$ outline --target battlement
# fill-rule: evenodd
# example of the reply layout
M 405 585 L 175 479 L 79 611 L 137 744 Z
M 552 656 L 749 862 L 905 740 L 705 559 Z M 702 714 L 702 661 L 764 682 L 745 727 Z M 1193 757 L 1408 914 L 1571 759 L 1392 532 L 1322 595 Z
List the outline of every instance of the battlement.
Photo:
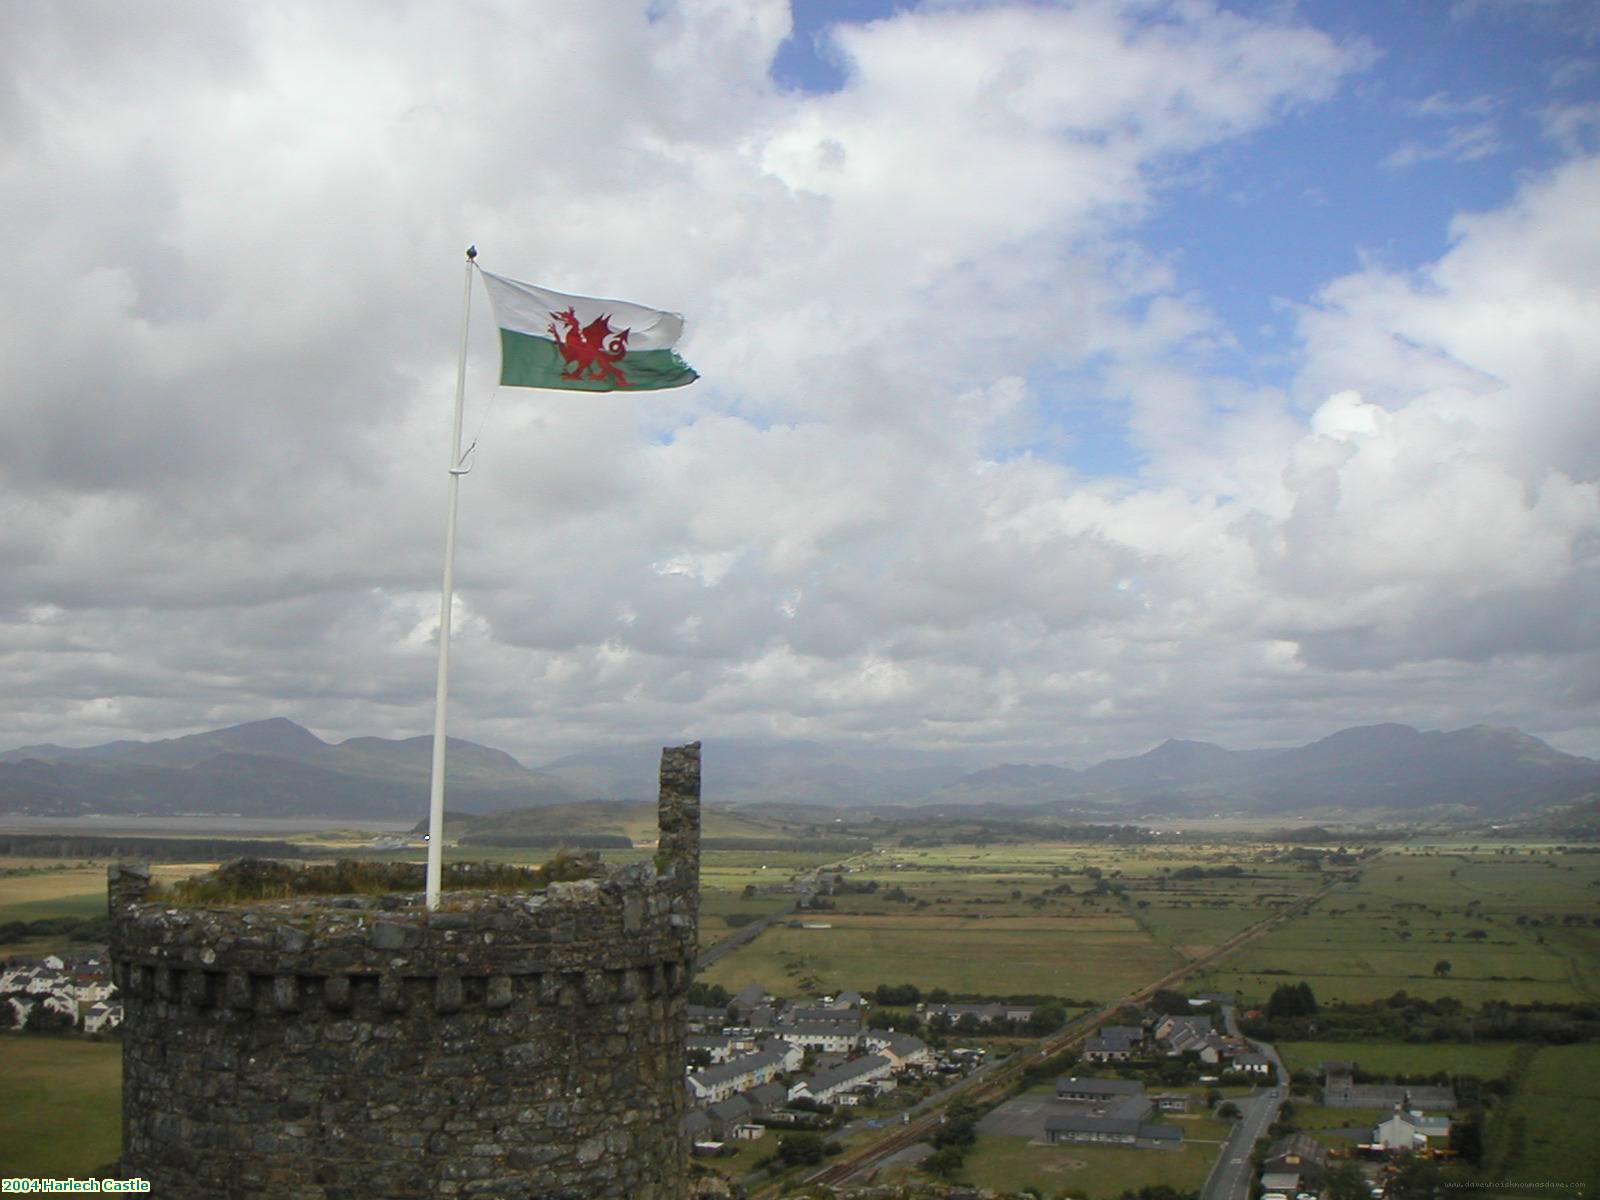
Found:
M 175 903 L 151 892 L 148 870 L 119 864 L 109 874 L 114 972 L 124 996 L 124 1166 L 172 1196 L 555 1196 L 675 1198 L 683 1188 L 684 1002 L 695 952 L 699 840 L 699 746 L 663 751 L 659 851 L 654 860 L 528 891 L 454 891 L 432 912 L 419 891 L 377 895 L 311 895 L 237 905 Z

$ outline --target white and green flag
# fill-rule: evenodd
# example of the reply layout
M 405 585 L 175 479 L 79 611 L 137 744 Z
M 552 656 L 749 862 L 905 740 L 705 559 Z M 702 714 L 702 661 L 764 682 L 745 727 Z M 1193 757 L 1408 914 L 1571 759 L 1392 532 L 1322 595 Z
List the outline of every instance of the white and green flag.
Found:
M 699 376 L 672 349 L 684 330 L 683 316 L 626 302 L 568 295 L 481 271 L 500 328 L 502 352 L 501 385 L 587 391 L 648 390 L 677 387 L 693 382 Z

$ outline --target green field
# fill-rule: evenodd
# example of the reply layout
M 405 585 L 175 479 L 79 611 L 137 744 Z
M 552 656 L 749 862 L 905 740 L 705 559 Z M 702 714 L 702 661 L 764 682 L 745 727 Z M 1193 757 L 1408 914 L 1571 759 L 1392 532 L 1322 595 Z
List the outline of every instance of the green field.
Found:
M 1491 1128 L 1485 1161 L 1480 1172 L 1481 1178 L 1563 1189 L 1560 1194 L 1573 1195 L 1574 1184 L 1587 1188 L 1590 1195 L 1600 1183 L 1600 1099 L 1600 1043 L 1541 1048 L 1535 1053 L 1510 1102 L 1509 1111 Z
M 876 918 L 820 913 L 812 916 L 829 929 L 771 928 L 748 947 L 732 953 L 705 972 L 703 978 L 733 990 L 755 981 L 779 996 L 853 988 L 867 991 L 882 983 L 913 982 L 925 989 L 943 987 L 957 993 L 1040 993 L 1105 1000 L 1119 996 L 1170 969 L 1179 960 L 1156 946 L 1129 921 L 1124 928 L 1106 929 L 1070 922 L 1023 924 L 1027 918 L 972 921 L 941 917 Z
M 1131 1187 L 1165 1185 L 1181 1191 L 1197 1191 L 1202 1187 L 1217 1153 L 1216 1145 L 1195 1143 L 1176 1150 L 1149 1150 L 1119 1147 L 1038 1144 L 1023 1136 L 981 1135 L 956 1176 L 960 1181 L 1006 1193 L 1034 1186 L 1045 1196 L 1070 1195 L 1091 1200 L 1113 1200 Z
M 0 1121 L 0 1176 L 85 1177 L 113 1163 L 120 1153 L 121 1095 L 121 1044 L 32 1035 L 0 1034 L 0 1080 L 4 1081 L 5 1118 Z
M 753 982 L 783 996 L 907 982 L 960 994 L 1046 994 L 1107 1002 L 1135 990 L 1269 915 L 1273 907 L 1304 895 L 1325 882 L 1323 875 L 1284 858 L 1279 847 L 1190 846 L 1031 843 L 879 849 L 850 859 L 852 890 L 830 898 L 833 907 L 802 916 L 823 928 L 776 927 L 710 968 L 705 978 L 733 990 Z M 1199 880 L 1177 877 L 1193 867 L 1213 873 Z
M 1291 1072 L 1301 1070 L 1318 1072 L 1319 1064 L 1326 1061 L 1354 1062 L 1369 1072 L 1393 1075 L 1427 1075 L 1442 1071 L 1455 1075 L 1474 1075 L 1486 1080 L 1502 1077 L 1509 1068 L 1517 1045 L 1509 1042 L 1411 1044 L 1400 1042 L 1280 1042 L 1275 1046 Z
M 1286 923 L 1207 976 L 1206 985 L 1262 1002 L 1280 982 L 1306 980 L 1320 1001 L 1380 999 L 1401 990 L 1430 999 L 1448 994 L 1471 1006 L 1487 1001 L 1566 1003 L 1600 999 L 1600 929 L 1594 923 L 1600 890 L 1600 855 L 1400 848 L 1367 863 L 1353 884 L 1341 887 L 1309 913 Z

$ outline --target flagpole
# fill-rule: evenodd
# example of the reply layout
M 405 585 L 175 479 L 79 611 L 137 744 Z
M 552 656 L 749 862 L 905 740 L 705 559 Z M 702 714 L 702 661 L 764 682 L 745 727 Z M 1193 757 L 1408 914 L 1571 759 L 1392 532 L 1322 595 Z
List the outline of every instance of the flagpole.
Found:
M 439 906 L 442 873 L 448 660 L 453 597 L 453 568 L 460 478 L 468 470 L 460 465 L 471 292 L 476 247 L 467 248 L 460 345 L 456 386 L 449 474 L 445 547 L 438 640 L 438 656 L 429 815 L 429 840 L 426 880 L 426 907 L 432 911 Z

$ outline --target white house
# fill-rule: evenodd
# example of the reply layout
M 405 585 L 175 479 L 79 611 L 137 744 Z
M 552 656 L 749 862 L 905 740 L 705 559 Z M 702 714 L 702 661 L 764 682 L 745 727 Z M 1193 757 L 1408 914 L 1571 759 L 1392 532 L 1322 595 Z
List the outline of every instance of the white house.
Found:
M 785 1070 L 790 1048 L 776 1042 L 773 1047 L 751 1054 L 744 1055 L 721 1064 L 688 1075 L 686 1080 L 690 1095 L 696 1103 L 716 1104 L 736 1094 L 772 1081 Z
M 96 1002 L 88 1007 L 83 1014 L 82 1024 L 84 1033 L 92 1034 L 117 1028 L 122 1022 L 122 1007 L 121 1003 L 111 1004 L 103 1002 Z
M 888 1059 L 881 1055 L 871 1054 L 851 1061 L 817 1074 L 792 1086 L 789 1091 L 790 1101 L 806 1096 L 818 1102 L 841 1103 L 853 1103 L 847 1096 L 857 1090 L 880 1081 L 888 1081 L 893 1069 Z
M 863 1043 L 866 1048 L 888 1059 L 894 1072 L 899 1073 L 911 1068 L 932 1069 L 935 1059 L 932 1050 L 921 1040 L 911 1035 L 873 1030 L 863 1035 Z
M 829 1022 L 806 1021 L 781 1028 L 783 1039 L 802 1047 L 824 1053 L 849 1053 L 860 1047 L 862 1036 L 859 1026 Z

